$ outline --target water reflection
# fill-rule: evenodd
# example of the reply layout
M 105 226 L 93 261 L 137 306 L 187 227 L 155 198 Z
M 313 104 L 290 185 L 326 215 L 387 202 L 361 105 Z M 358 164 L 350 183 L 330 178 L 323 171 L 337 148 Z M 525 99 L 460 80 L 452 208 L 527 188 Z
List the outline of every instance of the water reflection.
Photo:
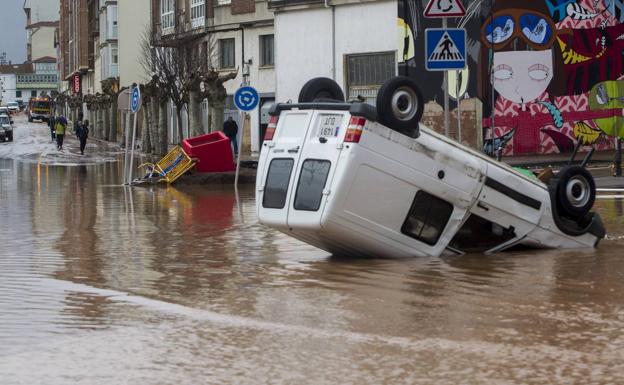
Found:
M 241 188 L 239 203 L 231 186 L 196 186 L 125 188 L 118 185 L 122 169 L 115 163 L 69 167 L 14 163 L 0 160 L 0 246 L 0 372 L 3 384 L 132 383 L 154 384 L 165 383 L 263 383 L 490 383 L 495 376 L 502 383 L 616 382 L 622 368 L 624 344 L 618 333 L 624 326 L 624 269 L 621 259 L 622 240 L 606 240 L 598 250 L 560 250 L 399 260 L 368 260 L 334 257 L 257 224 L 252 188 Z M 613 239 L 623 236 L 622 201 L 600 200 L 597 206 Z

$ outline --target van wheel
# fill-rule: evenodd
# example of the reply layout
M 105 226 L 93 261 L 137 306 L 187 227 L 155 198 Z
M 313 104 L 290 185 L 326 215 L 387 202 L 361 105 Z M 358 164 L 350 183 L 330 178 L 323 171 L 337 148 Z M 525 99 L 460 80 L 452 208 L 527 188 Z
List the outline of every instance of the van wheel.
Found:
M 409 136 L 415 138 L 419 136 L 419 123 L 424 111 L 424 103 L 422 95 L 416 84 L 412 79 L 402 76 L 398 76 L 390 79 L 383 84 L 378 93 L 376 103 L 379 122 L 390 128 Z
M 572 218 L 582 218 L 590 211 L 594 204 L 596 193 L 596 189 L 594 180 L 592 176 L 585 168 L 578 166 L 566 166 L 557 174 L 557 189 L 556 191 L 558 202 L 563 213 Z
M 318 77 L 312 79 L 305 83 L 300 92 L 298 100 L 299 103 L 311 103 L 318 99 L 329 99 L 338 102 L 344 102 L 345 100 L 344 94 L 341 88 L 334 80 L 323 77 Z

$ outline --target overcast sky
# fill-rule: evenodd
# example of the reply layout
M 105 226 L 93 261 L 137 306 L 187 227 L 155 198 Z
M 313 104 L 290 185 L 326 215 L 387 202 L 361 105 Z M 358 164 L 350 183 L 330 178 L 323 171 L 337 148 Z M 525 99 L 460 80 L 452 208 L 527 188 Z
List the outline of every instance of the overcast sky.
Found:
M 7 52 L 7 59 L 15 63 L 23 63 L 26 59 L 26 33 L 25 28 L 26 20 L 26 16 L 23 9 L 24 0 L 0 0 L 0 52 Z

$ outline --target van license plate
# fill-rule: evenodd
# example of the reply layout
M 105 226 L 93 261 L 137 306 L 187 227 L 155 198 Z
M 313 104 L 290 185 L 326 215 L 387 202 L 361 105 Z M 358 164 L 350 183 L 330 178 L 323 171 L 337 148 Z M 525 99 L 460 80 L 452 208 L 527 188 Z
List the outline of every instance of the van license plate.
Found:
M 326 115 L 321 115 L 319 119 L 317 130 L 317 137 L 334 137 L 338 136 L 339 130 L 340 125 L 342 121 L 342 115 L 336 114 L 330 114 Z

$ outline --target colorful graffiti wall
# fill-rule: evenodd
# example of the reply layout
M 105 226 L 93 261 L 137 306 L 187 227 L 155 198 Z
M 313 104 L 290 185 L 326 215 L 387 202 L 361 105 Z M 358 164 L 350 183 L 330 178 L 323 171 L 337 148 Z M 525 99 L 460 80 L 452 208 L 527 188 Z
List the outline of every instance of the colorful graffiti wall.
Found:
M 507 141 L 503 155 L 549 154 L 572 151 L 577 142 L 593 146 L 598 150 L 613 149 L 614 136 L 624 137 L 624 120 L 621 115 L 624 104 L 624 0 L 463 0 L 467 13 L 463 18 L 449 19 L 449 27 L 462 27 L 468 29 L 467 70 L 449 73 L 450 96 L 454 103 L 460 98 L 478 97 L 483 107 L 483 118 L 481 123 L 487 151 L 492 149 L 491 141 Z M 398 18 L 400 74 L 412 77 L 420 84 L 426 99 L 442 103 L 444 95 L 442 72 L 427 72 L 424 67 L 424 32 L 426 28 L 441 27 L 441 20 L 423 18 L 423 12 L 428 0 L 398 0 Z

